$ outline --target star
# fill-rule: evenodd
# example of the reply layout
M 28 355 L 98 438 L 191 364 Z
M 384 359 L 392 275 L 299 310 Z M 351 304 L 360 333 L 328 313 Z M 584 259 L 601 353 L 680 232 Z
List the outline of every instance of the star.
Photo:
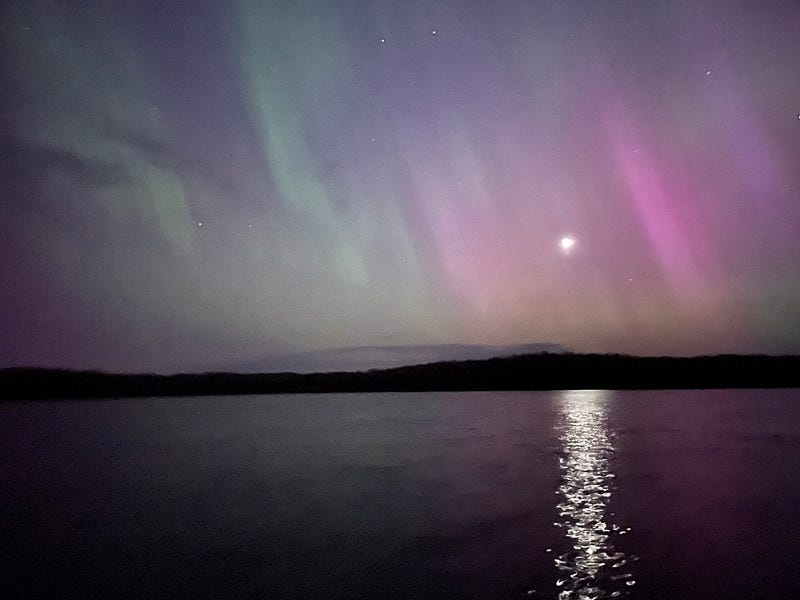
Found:
M 198 227 L 202 227 L 203 223 L 202 222 L 198 222 Z
M 437 35 L 437 29 L 433 29 L 431 32 L 432 37 L 433 36 Z
M 712 70 L 710 69 L 709 69 L 705 71 L 705 75 L 708 76 L 710 76 L 712 74 Z
M 386 42 L 385 38 L 381 37 L 380 39 L 380 43 L 383 44 Z

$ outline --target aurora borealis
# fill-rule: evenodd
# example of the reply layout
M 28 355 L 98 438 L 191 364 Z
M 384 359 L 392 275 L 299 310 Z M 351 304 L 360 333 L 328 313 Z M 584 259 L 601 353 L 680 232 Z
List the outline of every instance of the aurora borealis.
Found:
M 163 371 L 215 368 L 264 356 L 363 346 L 551 343 L 579 351 L 657 354 L 800 353 L 800 4 L 793 2 L 644 2 L 522 1 L 476 2 L 257 2 L 52 1 L 10 0 L 0 10 L 0 364 Z

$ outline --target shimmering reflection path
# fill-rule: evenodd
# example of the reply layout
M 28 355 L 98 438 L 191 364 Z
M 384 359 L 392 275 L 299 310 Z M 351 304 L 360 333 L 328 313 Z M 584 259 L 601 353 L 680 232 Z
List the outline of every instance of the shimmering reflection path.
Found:
M 556 557 L 555 562 L 559 572 L 559 600 L 581 599 L 588 600 L 619 597 L 635 583 L 628 569 L 628 557 L 614 549 L 613 534 L 624 534 L 626 530 L 613 523 L 609 526 L 608 504 L 613 488 L 614 475 L 611 471 L 611 461 L 615 452 L 607 425 L 608 391 L 581 390 L 564 392 L 561 398 L 562 417 L 558 425 L 563 454 L 560 460 L 562 475 L 558 493 L 561 499 L 558 505 L 559 520 L 556 524 L 564 529 L 569 549 Z

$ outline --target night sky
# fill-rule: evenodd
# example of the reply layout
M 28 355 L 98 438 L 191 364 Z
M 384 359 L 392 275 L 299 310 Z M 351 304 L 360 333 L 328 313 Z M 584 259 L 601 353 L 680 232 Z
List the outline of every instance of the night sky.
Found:
M 0 10 L 0 364 L 163 371 L 218 368 L 267 356 L 337 348 L 448 344 L 555 344 L 578 351 L 666 354 L 800 352 L 800 2 L 597 1 L 471 1 L 217 2 L 6 0 Z

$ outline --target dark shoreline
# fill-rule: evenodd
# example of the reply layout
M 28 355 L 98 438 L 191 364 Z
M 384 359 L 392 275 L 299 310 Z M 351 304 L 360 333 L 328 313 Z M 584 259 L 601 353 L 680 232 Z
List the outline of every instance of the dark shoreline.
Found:
M 757 388 L 783 388 L 800 387 L 800 356 L 730 355 L 691 357 L 641 357 L 612 354 L 555 354 L 544 353 L 480 360 L 441 362 L 362 372 L 286 373 L 243 374 L 218 372 L 194 374 L 157 375 L 153 374 L 118 374 L 95 371 L 79 371 L 33 368 L 0 369 L 0 400 L 17 400 L 175 396 L 366 392 L 474 391 L 489 390 Z

